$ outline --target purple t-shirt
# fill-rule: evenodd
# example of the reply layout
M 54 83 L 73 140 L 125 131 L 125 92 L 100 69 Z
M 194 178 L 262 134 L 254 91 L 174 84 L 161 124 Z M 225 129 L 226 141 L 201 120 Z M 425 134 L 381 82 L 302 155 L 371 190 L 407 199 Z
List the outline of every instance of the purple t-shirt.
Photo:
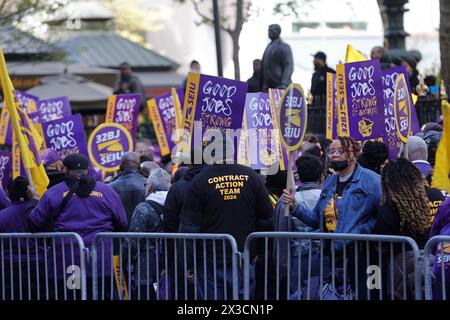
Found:
M 29 213 L 29 219 L 38 230 L 45 228 L 50 221 L 53 225 L 53 231 L 60 232 L 75 232 L 79 234 L 83 240 L 85 247 L 91 249 L 93 239 L 97 233 L 104 232 L 110 232 L 127 231 L 128 224 L 125 212 L 119 196 L 112 188 L 98 181 L 95 187 L 89 196 L 84 198 L 79 197 L 75 194 L 70 199 L 62 212 L 59 212 L 64 196 L 70 190 L 66 183 L 62 182 L 47 190 L 36 207 Z M 66 258 L 65 265 L 65 269 L 59 269 L 60 262 L 58 265 L 58 277 L 62 275 L 62 270 L 66 270 L 72 261 L 76 264 L 79 260 L 78 249 L 74 242 L 75 252 L 74 251 L 75 261 L 71 260 L 71 249 L 70 242 L 66 241 L 64 248 Z M 110 244 L 105 242 L 105 265 L 110 266 Z M 87 275 L 91 275 L 91 267 L 87 265 Z M 58 251 L 57 258 L 60 256 Z

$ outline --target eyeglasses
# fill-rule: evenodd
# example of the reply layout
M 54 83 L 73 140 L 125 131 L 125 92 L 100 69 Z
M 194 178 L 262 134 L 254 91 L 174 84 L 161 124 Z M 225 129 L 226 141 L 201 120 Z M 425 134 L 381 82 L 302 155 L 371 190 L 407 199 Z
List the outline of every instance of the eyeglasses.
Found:
M 344 150 L 341 148 L 337 149 L 332 149 L 328 150 L 327 154 L 329 155 L 327 156 L 331 156 L 333 155 L 337 152 L 339 156 L 343 155 L 345 154 L 345 150 Z

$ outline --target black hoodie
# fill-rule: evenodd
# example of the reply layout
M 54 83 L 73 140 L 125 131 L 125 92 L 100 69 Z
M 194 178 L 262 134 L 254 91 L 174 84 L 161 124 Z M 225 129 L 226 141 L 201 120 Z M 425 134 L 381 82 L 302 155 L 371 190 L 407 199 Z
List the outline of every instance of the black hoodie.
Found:
M 180 215 L 181 211 L 184 201 L 184 197 L 189 186 L 190 182 L 197 174 L 201 172 L 206 165 L 195 165 L 187 170 L 183 178 L 175 182 L 170 189 L 167 195 L 164 206 L 163 230 L 167 233 L 178 233 L 179 229 L 180 219 Z

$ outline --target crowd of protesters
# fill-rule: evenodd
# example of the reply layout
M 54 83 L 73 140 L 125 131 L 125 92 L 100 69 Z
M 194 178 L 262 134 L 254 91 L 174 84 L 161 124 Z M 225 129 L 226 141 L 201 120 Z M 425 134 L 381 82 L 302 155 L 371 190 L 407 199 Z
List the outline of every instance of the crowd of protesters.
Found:
M 236 239 L 239 251 L 243 251 L 246 237 L 254 231 L 279 231 L 401 235 L 413 238 L 422 250 L 431 235 L 450 235 L 450 200 L 446 200 L 445 192 L 429 187 L 433 172 L 434 146 L 422 138 L 428 134 L 427 130 L 440 130 L 438 125 L 427 125 L 419 135 L 409 137 L 405 151 L 400 158 L 390 159 L 386 144 L 376 141 L 367 141 L 362 145 L 349 137 L 339 137 L 326 146 L 313 134 L 307 135 L 295 162 L 296 190 L 285 190 L 286 171 L 279 171 L 274 175 L 264 176 L 248 167 L 227 163 L 181 165 L 173 174 L 152 159 L 152 155 L 145 142 L 139 142 L 137 151 L 123 154 L 119 174 L 105 185 L 95 172 L 90 172 L 88 159 L 80 154 L 69 155 L 63 160 L 49 149 L 41 155 L 52 184 L 40 200 L 24 176 L 18 176 L 2 194 L 0 217 L 0 232 L 40 232 L 44 231 L 77 232 L 89 249 L 96 234 L 110 231 L 189 233 L 228 233 Z M 291 294 L 295 294 L 298 277 L 318 276 L 318 241 L 292 240 L 290 262 Z M 140 260 L 132 262 L 143 266 L 149 263 L 151 268 L 140 268 L 140 286 L 157 281 L 155 261 L 145 262 L 145 246 L 138 247 L 132 241 L 131 250 L 133 257 L 141 249 Z M 236 194 L 218 190 L 217 181 L 224 181 L 239 188 Z M 222 286 L 231 286 L 231 275 L 218 274 Z M 204 281 L 201 275 L 206 275 L 209 282 L 214 274 L 199 272 L 199 281 Z M 199 297 L 211 296 L 213 292 L 203 293 L 199 285 Z M 350 266 L 355 266 L 354 256 L 345 261 Z M 290 216 L 284 217 L 284 206 L 289 206 Z M 336 259 L 343 253 L 337 242 Z M 256 278 L 261 271 L 255 258 Z M 325 262 L 323 272 L 329 272 L 329 262 Z M 366 276 L 365 270 L 359 270 L 358 277 Z M 365 286 L 365 280 L 361 278 L 358 285 Z M 362 250 L 359 260 L 366 259 Z M 314 254 L 308 259 L 310 248 Z M 165 270 L 173 277 L 173 270 Z M 222 159 L 227 161 L 227 153 Z M 301 276 L 296 270 L 302 270 Z
M 417 135 L 409 137 L 403 152 L 398 158 L 390 159 L 388 146 L 378 141 L 355 142 L 351 137 L 338 137 L 332 141 L 321 141 L 314 133 L 307 134 L 300 149 L 295 152 L 295 189 L 286 189 L 287 172 L 281 170 L 272 176 L 232 162 L 233 156 L 226 147 L 222 155 L 215 155 L 216 163 L 173 164 L 156 158 L 151 141 L 144 139 L 137 141 L 135 151 L 123 153 L 119 172 L 105 177 L 91 166 L 87 157 L 81 154 L 73 154 L 62 159 L 54 150 L 47 150 L 40 155 L 51 184 L 40 199 L 25 177 L 20 176 L 11 181 L 7 190 L 0 189 L 0 233 L 56 232 L 74 232 L 80 235 L 87 249 L 92 250 L 94 236 L 102 232 L 176 233 L 209 233 L 230 234 L 236 241 L 238 251 L 243 252 L 247 236 L 256 231 L 273 231 L 395 235 L 412 237 L 422 251 L 430 236 L 450 234 L 450 202 L 445 192 L 431 187 L 437 146 L 443 132 L 441 124 L 427 123 Z M 156 243 L 145 246 L 139 241 L 129 241 L 119 249 L 130 253 L 132 268 L 126 271 L 133 274 L 134 285 L 131 291 L 147 292 L 152 299 L 156 298 L 155 290 L 149 288 L 161 278 L 179 281 L 178 292 L 172 287 L 167 289 L 170 297 L 177 295 L 192 299 L 195 286 L 199 298 L 227 298 L 220 294 L 232 288 L 232 268 L 228 258 L 218 254 L 214 262 L 206 252 L 198 266 L 197 286 L 183 278 L 193 270 L 180 269 L 174 258 L 181 254 L 171 244 L 166 252 L 166 269 L 162 270 L 154 258 L 160 249 Z M 291 240 L 288 252 L 277 252 L 281 277 L 291 279 L 287 297 L 299 295 L 297 284 L 301 279 L 319 276 L 319 269 L 325 278 L 332 268 L 329 248 L 318 258 L 323 249 L 317 240 Z M 337 241 L 332 249 L 334 263 L 347 265 L 351 287 L 359 290 L 364 299 L 366 271 L 362 262 L 371 258 L 363 249 Z M 2 246 L 2 260 L 6 266 L 1 271 L 6 280 L 1 282 L 0 292 L 14 292 L 10 286 L 18 283 L 17 274 L 11 270 L 22 267 L 21 253 Z M 264 268 L 263 260 L 273 268 L 274 262 L 271 255 L 256 248 L 251 260 L 251 298 L 260 298 L 261 276 L 271 268 Z M 315 72 L 312 79 L 312 94 L 325 95 L 326 72 L 335 72 L 327 66 L 325 53 L 317 52 L 314 56 Z M 114 89 L 116 93 L 142 90 L 134 77 L 128 64 L 121 64 L 121 78 Z M 262 79 L 271 75 L 264 59 L 253 61 L 254 74 L 249 80 L 249 91 L 259 92 Z M 273 24 L 268 32 L 273 42 L 264 55 L 274 55 L 273 46 L 284 48 L 288 61 L 290 50 L 279 38 L 281 28 Z M 402 63 L 406 68 L 413 92 L 419 83 L 416 62 L 406 58 Z M 110 265 L 114 242 L 109 242 L 104 249 L 104 265 Z M 370 57 L 383 59 L 384 48 L 374 47 Z M 113 286 L 114 274 L 106 274 L 106 287 Z M 200 64 L 194 60 L 190 66 L 193 72 L 200 72 Z M 88 284 L 92 283 L 92 268 L 87 269 Z M 360 253 L 345 257 L 345 249 Z M 42 270 L 31 274 L 36 278 L 43 277 Z M 61 248 L 68 254 L 71 249 L 62 243 Z M 445 284 L 450 291 L 450 271 Z M 436 291 L 442 290 L 438 276 Z M 239 296 L 243 294 L 242 280 L 240 281 Z M 283 80 L 289 81 L 288 75 L 281 73 Z M 21 251 L 31 249 L 28 243 Z M 268 278 L 275 280 L 272 272 Z M 287 205 L 289 214 L 284 214 Z M 37 251 L 40 245 L 32 247 Z

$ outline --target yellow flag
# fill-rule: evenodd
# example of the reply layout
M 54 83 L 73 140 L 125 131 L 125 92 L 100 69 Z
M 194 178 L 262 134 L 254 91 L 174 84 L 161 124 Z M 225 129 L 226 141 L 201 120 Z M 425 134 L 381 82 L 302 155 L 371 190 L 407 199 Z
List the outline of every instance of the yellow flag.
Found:
M 446 100 L 442 100 L 441 106 L 443 115 L 443 126 L 444 126 L 441 139 L 438 146 L 436 153 L 436 157 L 433 178 L 432 182 L 432 186 L 441 190 L 445 190 L 446 192 L 450 192 L 450 180 L 449 176 L 450 172 L 450 105 Z
M 38 151 L 42 144 L 43 140 L 27 115 L 20 107 L 20 103 L 16 101 L 12 84 L 7 71 L 6 63 L 2 49 L 0 47 L 0 77 L 1 85 L 4 96 L 4 104 L 9 110 L 10 119 L 15 137 L 25 169 L 29 169 L 32 181 L 40 197 L 45 192 L 49 182 L 49 180 L 42 163 L 40 161 Z
M 356 62 L 370 60 L 367 58 L 360 52 L 354 48 L 349 44 L 347 46 L 345 58 L 345 63 Z

